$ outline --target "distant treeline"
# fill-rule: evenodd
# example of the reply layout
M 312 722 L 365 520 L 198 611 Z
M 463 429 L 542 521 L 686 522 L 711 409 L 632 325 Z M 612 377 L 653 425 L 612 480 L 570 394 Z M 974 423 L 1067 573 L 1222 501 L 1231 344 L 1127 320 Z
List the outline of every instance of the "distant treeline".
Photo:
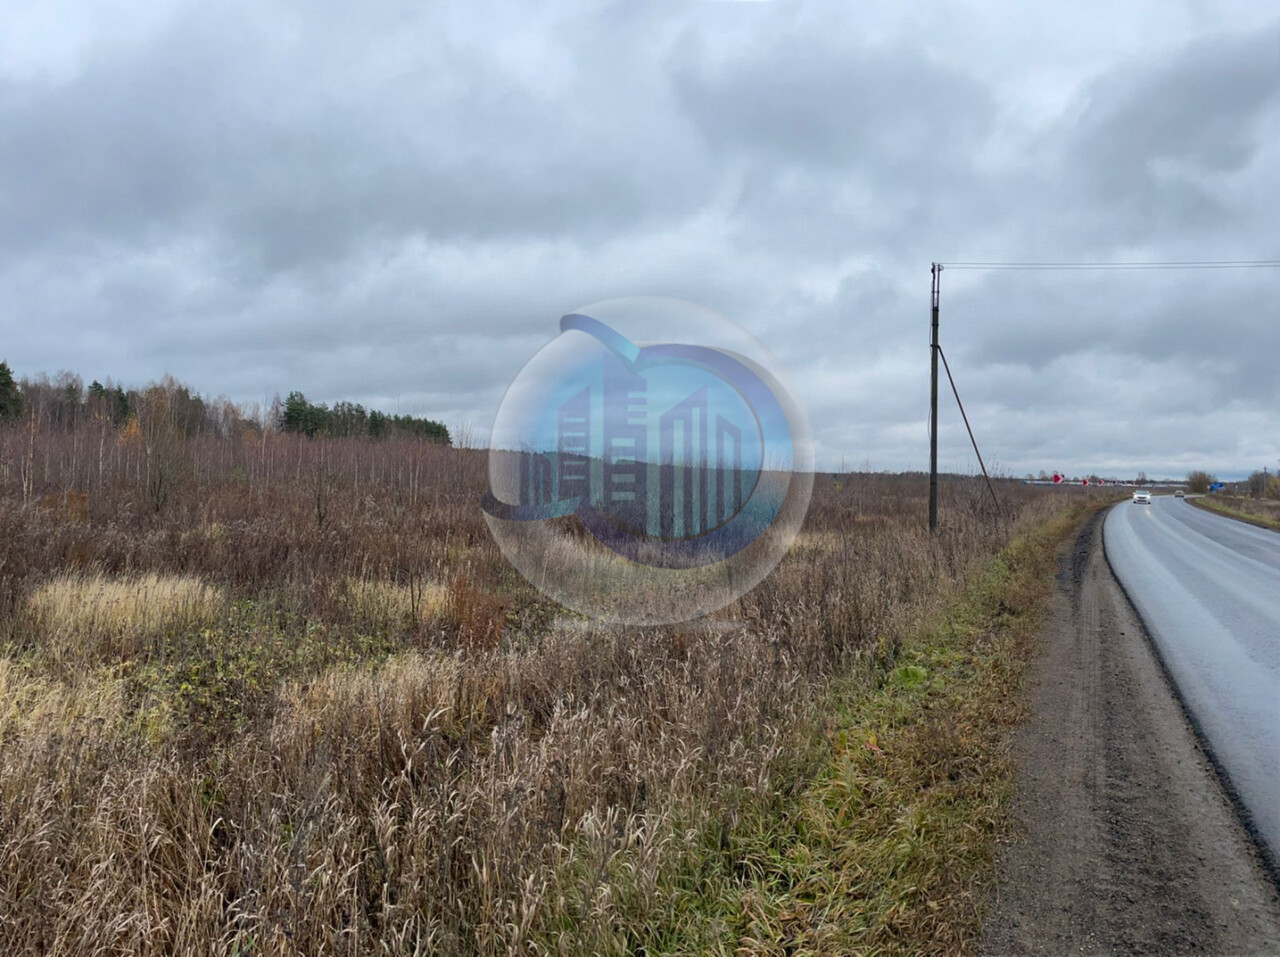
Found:
M 121 431 L 161 408 L 167 428 L 183 436 L 226 435 L 271 429 L 313 437 L 324 436 L 381 439 L 396 437 L 421 437 L 447 446 L 452 441 L 447 428 L 438 421 L 405 415 L 391 415 L 348 402 L 337 402 L 333 407 L 309 402 L 300 391 L 291 392 L 283 402 L 277 397 L 268 409 L 239 406 L 226 399 L 206 399 L 170 377 L 141 390 L 93 380 L 86 388 L 80 376 L 65 372 L 54 378 L 16 379 L 7 363 L 0 360 L 0 422 L 32 415 L 40 428 L 71 429 L 86 422 L 108 422 Z
M 330 408 L 323 404 L 311 404 L 301 392 L 295 391 L 290 393 L 280 409 L 277 425 L 282 431 L 310 436 L 327 435 L 338 437 L 365 437 L 379 439 L 398 434 L 418 436 L 449 445 L 451 440 L 447 427 L 437 421 L 405 415 L 389 415 L 376 410 L 367 411 L 362 405 L 339 401 Z

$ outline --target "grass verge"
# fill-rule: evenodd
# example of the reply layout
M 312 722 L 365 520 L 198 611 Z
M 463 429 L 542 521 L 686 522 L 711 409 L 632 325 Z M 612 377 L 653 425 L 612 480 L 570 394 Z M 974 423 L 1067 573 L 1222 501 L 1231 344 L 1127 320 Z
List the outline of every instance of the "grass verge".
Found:
M 1078 528 L 1084 509 L 1074 509 L 1010 543 L 949 611 L 907 642 L 894 659 L 882 656 L 863 679 L 847 678 L 832 691 L 818 772 L 805 777 L 790 800 L 759 802 L 719 836 L 720 853 L 703 862 L 684 904 L 702 917 L 683 924 L 716 930 L 716 938 L 675 950 L 789 954 L 966 953 L 977 942 L 985 887 L 1013 788 L 1013 766 L 1007 750 L 1010 729 L 1024 714 L 1019 688 L 1052 590 L 1058 547 Z
M 1241 499 L 1198 498 L 1187 499 L 1196 507 L 1263 528 L 1280 531 L 1280 504 L 1270 511 L 1263 510 L 1263 503 L 1254 503 L 1258 511 L 1247 511 L 1249 500 Z

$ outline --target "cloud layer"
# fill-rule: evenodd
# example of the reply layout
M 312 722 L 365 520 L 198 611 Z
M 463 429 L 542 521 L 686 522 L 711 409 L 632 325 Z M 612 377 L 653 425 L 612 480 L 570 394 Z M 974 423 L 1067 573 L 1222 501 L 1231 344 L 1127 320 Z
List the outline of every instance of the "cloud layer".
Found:
M 140 384 L 170 372 L 199 390 L 251 403 L 298 387 L 316 401 L 348 399 L 487 429 L 506 384 L 573 307 L 617 295 L 686 297 L 725 313 L 764 339 L 790 369 L 812 418 L 821 464 L 921 469 L 927 462 L 929 262 L 1276 259 L 1280 200 L 1280 21 L 1258 4 L 1043 5 L 1012 23 L 989 4 L 956 4 L 925 14 L 839 3 L 617 3 L 531 9 L 529 5 L 147 5 L 106 18 L 96 5 L 7 5 L 0 18 L 0 353 L 21 375 L 63 369 Z M 1014 474 L 1045 469 L 1176 474 L 1201 465 L 1229 475 L 1280 462 L 1277 271 L 995 272 L 948 270 L 942 282 L 942 340 L 987 459 Z M 974 467 L 957 412 L 942 410 L 944 468 Z

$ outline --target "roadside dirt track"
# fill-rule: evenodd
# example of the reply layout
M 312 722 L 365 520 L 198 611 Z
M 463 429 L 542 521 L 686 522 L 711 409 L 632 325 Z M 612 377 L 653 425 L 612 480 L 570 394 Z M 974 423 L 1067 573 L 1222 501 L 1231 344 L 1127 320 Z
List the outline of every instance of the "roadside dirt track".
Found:
M 986 954 L 1280 954 L 1280 892 L 1264 871 L 1167 683 L 1142 626 L 1108 569 L 1102 550 L 1100 513 L 1092 518 L 1062 558 L 1050 621 L 1029 672 L 1026 693 L 1031 715 L 1015 736 L 1014 755 L 1018 768 L 1014 840 L 1001 850 L 996 887 L 980 949 Z

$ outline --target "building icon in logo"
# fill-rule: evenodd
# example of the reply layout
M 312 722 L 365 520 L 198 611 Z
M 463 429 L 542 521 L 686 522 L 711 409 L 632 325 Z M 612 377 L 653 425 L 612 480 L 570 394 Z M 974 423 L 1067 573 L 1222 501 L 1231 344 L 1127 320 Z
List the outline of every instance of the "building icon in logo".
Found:
M 743 508 L 743 428 L 709 407 L 708 386 L 700 386 L 656 416 L 657 456 L 651 457 L 647 380 L 610 354 L 600 362 L 600 376 L 560 403 L 556 410 L 556 441 L 554 450 L 525 450 L 520 455 L 520 505 L 527 507 L 586 502 L 620 528 L 632 534 L 663 541 L 688 540 L 707 533 L 733 518 Z
M 561 319 L 562 335 L 549 346 L 557 362 L 530 361 L 538 372 L 512 384 L 490 453 L 490 488 L 482 505 L 505 553 L 546 590 L 587 590 L 607 566 L 610 576 L 638 566 L 679 574 L 723 566 L 735 590 L 776 561 L 798 528 L 795 509 L 807 505 L 812 476 L 802 467 L 811 462 L 804 416 L 765 364 L 727 349 L 678 341 L 639 345 L 591 315 L 576 312 Z M 652 603 L 669 602 L 692 582 L 663 577 L 661 587 L 646 579 Z M 609 566 L 572 526 L 555 521 L 573 517 L 598 544 L 632 565 Z M 582 583 L 569 588 L 556 568 L 567 561 L 581 569 Z M 746 553 L 784 512 L 786 520 L 767 545 Z M 534 541 L 544 552 L 540 567 L 529 556 Z M 737 573 L 731 561 L 739 554 L 750 569 Z

